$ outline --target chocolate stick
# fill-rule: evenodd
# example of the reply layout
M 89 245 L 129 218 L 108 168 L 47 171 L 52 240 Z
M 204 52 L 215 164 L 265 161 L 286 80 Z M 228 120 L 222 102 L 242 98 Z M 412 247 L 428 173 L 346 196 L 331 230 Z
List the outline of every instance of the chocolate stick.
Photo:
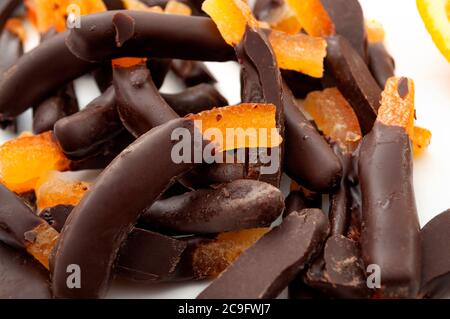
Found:
M 217 82 L 217 81 L 211 73 L 203 62 L 196 61 L 182 60 L 173 60 L 171 66 L 172 70 L 184 83 L 188 87 L 195 86 L 204 83 L 208 83 L 213 84 Z
M 395 72 L 395 62 L 391 55 L 387 52 L 385 45 L 380 42 L 378 43 L 370 43 L 368 51 L 369 53 L 369 63 L 370 69 L 374 77 L 381 88 L 384 88 L 387 81 L 390 77 L 394 76 Z

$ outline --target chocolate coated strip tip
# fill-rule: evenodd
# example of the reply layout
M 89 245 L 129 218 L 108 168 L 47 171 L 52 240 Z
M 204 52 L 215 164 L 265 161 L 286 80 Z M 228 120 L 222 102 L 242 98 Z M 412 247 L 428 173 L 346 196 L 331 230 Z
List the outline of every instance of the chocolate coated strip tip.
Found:
M 116 34 L 116 43 L 117 47 L 122 47 L 125 42 L 133 37 L 135 30 L 135 20 L 128 15 L 120 12 L 113 16 L 113 20 L 112 21 L 115 28 Z
M 408 78 L 404 77 L 403 77 L 399 80 L 397 89 L 399 96 L 403 99 L 405 99 L 409 93 Z

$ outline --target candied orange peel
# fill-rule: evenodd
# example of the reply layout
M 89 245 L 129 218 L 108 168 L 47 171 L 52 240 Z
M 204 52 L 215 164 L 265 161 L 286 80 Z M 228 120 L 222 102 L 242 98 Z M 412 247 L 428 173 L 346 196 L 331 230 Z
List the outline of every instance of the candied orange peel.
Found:
M 276 30 L 288 33 L 289 34 L 296 34 L 301 31 L 302 27 L 297 18 L 296 14 L 292 10 L 287 4 L 283 4 L 283 5 L 271 10 L 268 17 L 265 20 L 273 30 Z
M 429 145 L 430 145 L 431 141 L 432 133 L 427 129 L 421 127 L 415 126 L 414 129 L 414 135 L 413 144 L 414 156 L 418 157 L 418 156 L 422 155 Z
M 112 59 L 112 65 L 113 67 L 122 68 L 127 68 L 132 67 L 136 65 L 145 64 L 147 60 L 146 58 L 139 58 L 129 57 L 126 57 L 122 58 Z
M 28 0 L 27 2 L 28 16 L 35 17 L 37 29 L 41 33 L 46 33 L 51 27 L 55 28 L 58 32 L 62 32 L 66 30 L 67 17 L 71 13 L 82 15 L 97 13 L 106 11 L 107 9 L 102 0 Z
M 191 8 L 187 5 L 178 1 L 174 0 L 170 0 L 166 5 L 164 12 L 168 14 L 172 14 L 189 16 L 193 13 L 192 12 Z
M 18 18 L 10 18 L 9 20 L 8 18 L 6 25 L 5 24 L 5 29 L 16 35 L 22 42 L 26 42 L 26 33 L 22 20 Z
M 56 170 L 61 171 L 68 170 L 70 163 L 59 146 L 55 141 L 51 132 L 47 132 L 39 135 L 32 135 L 28 134 L 22 135 L 15 139 L 7 142 L 0 146 L 0 181 L 13 192 L 19 193 L 23 193 L 34 190 L 39 179 L 50 171 Z
M 403 77 L 402 78 L 396 77 L 391 77 L 387 82 L 382 95 L 381 105 L 378 111 L 377 121 L 389 126 L 396 126 L 403 127 L 413 141 L 414 139 L 414 126 L 415 106 L 414 102 L 415 94 L 415 88 L 413 80 Z
M 293 35 L 278 31 L 272 30 L 269 36 L 269 40 L 273 48 L 279 67 L 283 69 L 293 70 L 299 72 L 315 77 L 320 78 L 323 76 L 324 68 L 324 59 L 327 53 L 327 44 L 324 39 L 317 37 L 313 37 L 300 33 Z
M 56 245 L 59 238 L 59 233 L 54 229 L 50 225 L 43 221 L 43 222 L 33 229 L 25 234 L 25 238 L 27 242 L 26 247 L 27 252 L 33 256 L 37 260 L 45 267 L 49 270 L 49 257 L 53 249 Z
M 362 137 L 361 129 L 356 115 L 353 109 L 337 88 L 330 88 L 319 92 L 310 92 L 304 102 L 304 108 L 313 118 L 319 129 L 329 138 L 333 141 L 339 143 L 342 150 L 351 152 L 355 150 Z
M 416 0 L 418 9 L 424 23 L 434 42 L 446 59 L 450 62 L 450 0 Z
M 335 34 L 335 27 L 333 22 L 319 0 L 286 0 L 287 5 L 291 8 L 296 15 L 298 20 L 300 24 L 307 33 L 312 36 L 325 37 L 330 36 Z
M 256 229 L 241 230 L 239 231 L 222 233 L 218 235 L 216 239 L 212 242 L 200 245 L 195 251 L 193 255 L 193 269 L 196 278 L 211 278 L 216 277 L 235 261 L 237 257 L 254 244 L 269 231 L 269 228 L 258 228 Z
M 370 19 L 372 20 L 367 20 L 365 21 L 365 25 L 369 43 L 372 43 L 383 42 L 385 38 L 385 31 L 381 23 L 376 20 Z
M 216 145 L 216 151 L 224 151 L 242 148 L 271 148 L 281 145 L 282 139 L 277 130 L 275 117 L 276 113 L 276 107 L 272 104 L 263 104 L 247 103 L 234 106 L 229 106 L 218 108 L 187 116 L 188 119 L 196 121 L 196 125 L 206 139 L 213 141 Z
M 240 42 L 244 35 L 247 24 L 248 25 L 253 28 L 258 27 L 258 22 L 252 13 L 251 9 L 247 3 L 241 0 L 204 0 L 202 7 L 203 11 L 207 13 L 217 25 L 219 31 L 226 42 L 230 45 L 235 46 Z
M 71 205 L 76 206 L 84 195 L 89 190 L 90 184 L 82 181 L 70 180 L 61 173 L 55 171 L 47 173 L 47 176 L 41 178 L 37 184 L 36 191 L 37 208 L 42 209 L 59 205 Z

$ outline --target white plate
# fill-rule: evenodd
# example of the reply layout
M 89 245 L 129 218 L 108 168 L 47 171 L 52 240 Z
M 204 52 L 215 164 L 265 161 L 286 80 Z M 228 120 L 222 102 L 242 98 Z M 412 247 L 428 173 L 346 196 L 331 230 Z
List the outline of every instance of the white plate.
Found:
M 398 75 L 406 76 L 414 79 L 416 86 L 416 98 L 417 124 L 431 130 L 433 134 L 432 142 L 427 152 L 421 157 L 415 161 L 414 177 L 417 205 L 422 226 L 436 215 L 450 207 L 450 195 L 449 191 L 450 171 L 450 65 L 440 53 L 433 43 L 420 18 L 414 0 L 360 0 L 367 18 L 379 20 L 384 26 L 387 36 L 386 41 L 389 49 L 396 61 Z M 199 283 L 157 284 L 150 285 L 132 284 L 118 280 L 114 284 L 108 296 L 112 298 L 195 298 L 208 283 Z M 238 103 L 240 99 L 239 78 L 239 68 L 234 62 L 227 63 L 207 63 L 212 72 L 219 81 L 218 87 L 231 104 Z M 84 77 L 76 81 L 76 88 L 80 103 L 83 107 L 100 93 L 90 77 Z M 164 92 L 174 92 L 180 89 L 179 83 L 170 75 L 163 88 Z M 30 112 L 22 116 L 21 129 L 31 130 Z M 38 39 L 35 35 L 30 37 L 26 47 L 29 49 L 36 45 Z M 12 136 L 1 131 L 0 136 L 1 142 Z

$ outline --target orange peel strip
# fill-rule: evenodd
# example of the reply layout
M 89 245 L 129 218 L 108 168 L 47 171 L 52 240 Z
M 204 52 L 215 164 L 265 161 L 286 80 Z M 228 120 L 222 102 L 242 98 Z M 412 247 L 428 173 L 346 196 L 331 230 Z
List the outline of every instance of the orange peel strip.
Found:
M 270 11 L 269 16 L 265 19 L 266 21 L 272 29 L 288 33 L 289 34 L 296 34 L 301 31 L 302 27 L 295 14 L 290 7 L 285 4 Z
M 71 5 L 75 5 L 80 10 L 77 10 L 80 15 L 86 15 L 106 11 L 107 9 L 102 0 L 34 0 L 34 4 L 37 28 L 39 32 L 43 33 L 47 32 L 50 28 L 54 27 L 58 32 L 62 32 L 66 30 L 66 20 L 69 13 L 69 9 Z
M 247 103 L 234 106 L 229 106 L 218 108 L 187 116 L 188 119 L 194 120 L 196 125 L 205 137 L 216 143 L 216 151 L 225 151 L 242 148 L 271 148 L 281 145 L 282 139 L 277 130 L 275 117 L 276 107 L 272 104 L 263 104 Z
M 300 33 L 293 35 L 278 31 L 272 30 L 269 37 L 269 40 L 273 48 L 279 67 L 283 69 L 292 70 L 306 74 L 320 79 L 323 75 L 324 69 L 324 60 L 327 53 L 327 44 L 324 39 L 317 37 L 313 37 Z
M 112 59 L 112 65 L 113 67 L 122 68 L 127 68 L 132 67 L 136 65 L 145 64 L 147 60 L 146 58 L 139 58 L 129 57 L 126 57 L 122 58 Z
M 22 135 L 15 139 L 7 142 L 0 146 L 0 181 L 12 191 L 20 194 L 29 191 L 34 190 L 39 179 L 50 171 L 56 170 L 61 171 L 68 170 L 70 163 L 59 146 L 55 141 L 51 132 L 47 132 L 39 135 Z
M 143 11 L 157 13 L 164 13 L 164 11 L 161 7 L 157 6 L 149 6 L 143 3 L 138 0 L 122 0 L 125 8 L 128 10 Z
M 31 231 L 26 233 L 26 237 L 33 238 L 33 240 L 29 239 L 26 245 L 27 252 L 33 256 L 37 260 L 45 267 L 49 270 L 49 257 L 53 249 L 56 245 L 59 238 L 59 233 L 48 224 L 45 222 L 43 222 L 40 224 Z
M 335 34 L 335 28 L 334 24 L 325 9 L 321 4 L 320 0 L 286 0 L 287 5 L 291 8 L 296 15 L 300 23 L 303 28 L 309 35 L 323 37 L 330 36 Z
M 18 18 L 9 18 L 5 26 L 5 30 L 6 29 L 17 36 L 22 42 L 26 42 L 26 33 L 22 20 Z
M 414 129 L 414 135 L 413 144 L 414 156 L 417 157 L 423 154 L 424 152 L 430 144 L 431 142 L 432 132 L 427 129 L 421 127 L 415 126 Z
M 89 188 L 91 184 L 81 181 L 75 181 L 65 178 L 58 172 L 50 172 L 38 182 L 36 189 L 36 193 L 37 205 L 39 209 L 42 209 L 59 205 L 71 205 L 76 206 Z
M 371 43 L 383 42 L 385 38 L 385 31 L 381 23 L 377 21 L 372 19 L 373 20 L 367 20 L 365 21 L 366 31 L 368 36 L 368 40 L 370 44 Z
M 218 235 L 215 241 L 201 245 L 196 249 L 193 255 L 193 269 L 196 278 L 211 278 L 216 277 L 223 271 L 243 252 L 258 241 L 263 236 L 269 231 L 269 228 L 259 228 L 257 229 L 251 229 L 232 232 L 222 233 Z
M 189 16 L 193 13 L 190 7 L 183 3 L 179 2 L 175 0 L 170 0 L 166 5 L 164 12 L 168 14 L 172 14 Z
M 413 80 L 407 78 L 391 77 L 387 82 L 382 95 L 381 105 L 378 111 L 377 121 L 389 126 L 396 126 L 403 127 L 410 137 L 413 142 L 414 138 L 414 124 L 415 108 L 414 104 L 415 88 Z
M 342 150 L 351 152 L 355 150 L 362 137 L 361 129 L 356 115 L 353 109 L 337 88 L 330 88 L 319 92 L 310 92 L 304 102 L 304 108 L 313 118 L 319 129 L 329 138 L 335 142 L 339 143 Z

